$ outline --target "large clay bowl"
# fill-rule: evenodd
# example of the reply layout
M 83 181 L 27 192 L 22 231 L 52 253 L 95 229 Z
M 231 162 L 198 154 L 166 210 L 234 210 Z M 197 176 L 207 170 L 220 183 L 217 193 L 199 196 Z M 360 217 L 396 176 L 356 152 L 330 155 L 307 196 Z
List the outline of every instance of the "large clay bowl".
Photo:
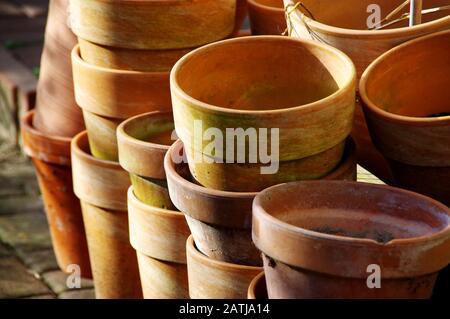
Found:
M 340 181 L 309 181 L 277 185 L 258 194 L 253 204 L 253 239 L 256 246 L 264 253 L 264 266 L 269 297 L 274 298 L 427 298 L 431 296 L 437 273 L 450 263 L 450 208 L 430 198 L 411 192 L 386 186 Z M 381 284 L 377 289 L 371 289 L 367 283 L 370 274 L 374 273 L 373 268 L 379 267 Z
M 252 300 L 259 299 L 268 299 L 266 283 L 265 279 L 264 272 L 262 272 L 254 278 L 250 284 L 249 288 L 248 289 L 248 296 L 247 294 L 248 299 L 254 299 Z
M 355 90 L 356 76 L 353 64 L 347 56 L 332 47 L 309 41 L 302 41 L 291 38 L 278 36 L 262 36 L 260 37 L 245 37 L 222 41 L 199 48 L 186 55 L 176 63 L 171 73 L 171 87 L 175 125 L 177 134 L 191 152 L 198 152 L 224 159 L 227 150 L 219 146 L 215 152 L 208 146 L 211 142 L 205 136 L 213 132 L 220 133 L 225 141 L 227 128 L 262 129 L 279 128 L 279 162 L 299 159 L 317 154 L 329 149 L 344 141 L 351 131 L 355 101 Z M 255 137 L 257 145 L 262 144 L 264 138 Z M 234 162 L 242 155 L 237 151 L 235 155 Z M 249 142 L 245 141 L 245 150 L 249 150 Z M 226 68 L 217 66 L 226 64 Z M 259 156 L 257 162 L 262 162 Z
M 159 111 L 170 110 L 171 104 L 169 86 L 169 72 L 146 72 L 119 70 L 99 67 L 85 62 L 80 56 L 79 45 L 72 50 L 72 63 L 76 103 L 83 109 L 95 114 L 112 118 L 125 119 L 140 114 L 152 111 Z
M 261 265 L 261 258 L 259 252 L 254 246 L 251 239 L 251 205 L 256 193 L 229 192 L 210 189 L 197 184 L 190 174 L 182 158 L 178 158 L 183 152 L 183 144 L 178 140 L 171 147 L 165 157 L 165 168 L 170 196 L 175 206 L 185 214 L 190 228 L 199 250 L 210 258 L 223 261 L 248 265 Z M 343 161 L 336 170 L 329 174 L 325 179 L 356 180 L 356 158 L 354 146 L 350 141 Z
M 253 35 L 280 35 L 287 29 L 283 0 L 248 0 L 248 6 L 251 29 Z
M 122 167 L 129 172 L 136 196 L 142 201 L 150 205 L 167 209 L 173 209 L 174 207 L 169 198 L 164 170 L 164 156 L 169 148 L 173 141 L 174 124 L 172 112 L 151 112 L 131 118 L 123 122 L 117 129 L 117 138 L 119 146 L 119 160 Z
M 71 18 L 71 25 L 75 34 L 79 37 L 95 43 L 117 47 L 139 49 L 166 49 L 189 48 L 198 46 L 226 38 L 234 30 L 236 10 L 236 0 L 207 0 L 193 1 L 175 0 L 161 1 L 145 0 L 141 1 L 129 0 L 118 1 L 114 0 L 95 0 L 91 1 L 79 0 L 72 0 L 70 4 Z
M 450 48 L 450 31 L 444 31 L 408 42 L 386 53 L 371 64 L 364 74 L 360 84 L 360 90 L 366 116 L 372 138 L 376 146 L 391 163 L 391 167 L 394 178 L 399 186 L 423 193 L 450 205 L 450 104 L 450 91 L 447 86 L 450 81 L 450 62 L 448 55 Z
M 187 239 L 186 247 L 189 285 L 189 294 L 192 299 L 246 299 L 248 287 L 254 277 L 262 271 L 262 267 L 256 267 L 240 265 L 218 261 L 209 258 L 196 249 L 192 235 Z
M 21 123 L 22 139 L 25 153 L 32 158 L 42 195 L 55 253 L 58 264 L 62 271 L 66 272 L 70 271 L 69 266 L 74 264 L 79 265 L 82 277 L 91 278 L 91 270 L 85 232 L 79 200 L 75 195 L 72 188 L 72 176 L 70 156 L 70 138 L 66 138 L 48 135 L 36 130 L 33 124 L 34 111 L 30 111 L 24 117 Z
M 73 138 L 71 143 L 72 167 L 74 178 L 74 191 L 78 198 L 89 204 L 107 209 L 125 211 L 127 210 L 127 191 L 130 185 L 130 181 L 128 173 L 116 162 L 98 159 L 91 155 L 86 130 Z

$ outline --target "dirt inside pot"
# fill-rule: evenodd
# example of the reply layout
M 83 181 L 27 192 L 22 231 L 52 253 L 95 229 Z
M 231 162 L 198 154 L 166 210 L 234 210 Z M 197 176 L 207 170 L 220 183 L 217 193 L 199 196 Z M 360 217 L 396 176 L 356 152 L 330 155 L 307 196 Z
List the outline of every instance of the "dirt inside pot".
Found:
M 368 98 L 378 107 L 388 112 L 409 117 L 437 117 L 450 115 L 450 92 L 448 88 L 450 81 L 450 61 L 449 57 L 450 47 L 450 32 L 438 37 L 432 37 L 396 51 L 386 57 L 373 67 L 367 80 L 366 87 Z
M 360 30 L 368 30 L 367 21 L 373 13 L 374 4 L 379 6 L 381 20 L 396 8 L 404 2 L 404 0 L 380 0 L 376 2 L 372 0 L 344 0 L 340 1 L 330 0 L 300 0 L 304 5 L 312 14 L 315 20 L 328 25 L 342 28 Z M 424 15 L 422 19 L 422 23 L 429 22 L 447 16 L 450 11 L 442 11 L 435 13 Z M 449 4 L 448 0 L 423 1 L 423 9 L 435 8 Z M 404 20 L 385 29 L 403 28 L 408 26 L 408 20 Z M 409 4 L 400 12 L 405 13 L 409 11 Z
M 219 107 L 242 110 L 261 110 L 284 109 L 303 105 L 321 100 L 331 95 L 349 83 L 349 76 L 352 72 L 351 67 L 345 59 L 334 52 L 320 49 L 310 44 L 287 40 L 282 44 L 278 38 L 259 40 L 228 42 L 202 49 L 203 51 L 185 58 L 177 74 L 177 81 L 183 91 L 195 99 Z

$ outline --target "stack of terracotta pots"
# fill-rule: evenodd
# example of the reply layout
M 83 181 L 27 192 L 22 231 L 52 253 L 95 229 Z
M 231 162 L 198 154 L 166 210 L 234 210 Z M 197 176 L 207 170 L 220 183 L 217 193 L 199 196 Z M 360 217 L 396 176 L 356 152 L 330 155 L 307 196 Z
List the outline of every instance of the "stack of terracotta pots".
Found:
M 412 27 L 408 27 L 408 21 L 404 20 L 381 30 L 369 30 L 368 22 L 371 14 L 370 7 L 374 2 L 370 0 L 349 0 L 341 1 L 337 4 L 335 0 L 283 0 L 286 7 L 289 32 L 292 36 L 306 39 L 310 39 L 331 45 L 345 52 L 354 62 L 356 66 L 358 77 L 360 77 L 371 62 L 388 50 L 404 42 L 418 37 L 450 28 L 450 17 L 445 10 L 438 11 L 423 16 L 422 24 Z M 357 104 L 354 129 L 352 135 L 356 142 L 358 150 L 358 162 L 372 172 L 385 181 L 390 182 L 392 178 L 388 163 L 374 146 L 369 134 L 360 103 Z M 381 0 L 376 3 L 380 9 L 381 18 L 385 17 L 405 1 L 402 0 Z M 438 0 L 432 0 L 423 2 L 423 9 L 435 8 L 449 3 L 448 1 Z M 410 6 L 406 6 L 401 13 L 407 12 Z M 301 6 L 294 7 L 301 1 Z
M 64 271 L 71 271 L 70 265 L 78 265 L 83 277 L 91 278 L 89 258 L 79 200 L 72 191 L 72 179 L 70 153 L 70 141 L 73 136 L 85 128 L 81 113 L 76 105 L 74 96 L 70 57 L 70 52 L 77 40 L 67 25 L 67 12 L 68 0 L 51 0 L 50 4 L 46 30 L 44 50 L 42 55 L 40 77 L 37 89 L 37 100 L 36 109 L 26 114 L 21 123 L 23 143 L 26 154 L 32 158 L 35 168 L 43 198 L 54 249 L 59 266 Z
M 245 1 L 227 0 L 208 0 L 196 2 L 158 1 L 70 0 L 70 23 L 79 43 L 72 51 L 72 62 L 76 101 L 82 110 L 87 132 L 88 145 L 73 143 L 74 157 L 80 165 L 74 166 L 76 192 L 81 199 L 93 269 L 97 298 L 135 298 L 142 294 L 134 288 L 139 285 L 137 259 L 139 260 L 144 296 L 148 298 L 178 298 L 187 297 L 187 282 L 182 270 L 186 268 L 184 245 L 188 232 L 182 214 L 173 211 L 168 195 L 164 196 L 164 177 L 162 163 L 152 158 L 150 164 L 131 157 L 125 153 L 136 147 L 135 151 L 145 159 L 147 147 L 132 142 L 144 137 L 124 132 L 128 137 L 122 139 L 122 147 L 128 150 L 122 152 L 120 163 L 130 172 L 133 186 L 128 193 L 129 206 L 126 202 L 129 179 L 118 163 L 119 153 L 116 131 L 119 124 L 132 117 L 148 112 L 172 110 L 169 86 L 169 72 L 176 61 L 196 47 L 234 35 L 245 16 Z M 182 245 L 181 249 L 169 240 L 160 245 L 157 234 L 149 235 L 148 229 L 159 229 L 158 225 L 172 222 L 172 227 L 186 236 L 172 234 Z M 118 230 L 126 237 L 130 235 L 131 243 L 118 246 L 117 239 L 106 235 Z M 82 172 L 91 172 L 99 175 L 97 184 L 83 185 L 88 182 Z M 103 253 L 108 255 L 111 271 L 122 276 L 105 275 Z M 103 237 L 96 235 L 98 227 L 111 227 Z M 130 232 L 123 220 L 127 215 L 127 207 L 130 207 Z M 111 169 L 124 178 L 120 184 L 109 173 Z M 108 223 L 93 225 L 95 218 L 107 219 Z M 170 229 L 160 229 L 160 235 L 164 237 L 171 235 Z M 86 193 L 83 189 L 101 188 L 105 185 L 104 189 Z M 106 253 L 116 245 L 114 254 Z M 115 187 L 120 189 L 120 195 L 114 193 Z M 79 135 L 79 140 L 84 140 L 86 135 Z M 96 193 L 98 198 L 93 198 L 91 193 Z M 100 251 L 100 247 L 105 247 L 105 252 Z M 110 203 L 114 197 L 116 204 Z
M 246 298 L 249 282 L 261 271 L 262 259 L 251 238 L 252 202 L 258 191 L 283 182 L 312 179 L 337 179 L 354 180 L 356 176 L 356 161 L 354 145 L 348 137 L 351 131 L 355 104 L 356 73 L 352 62 L 341 52 L 329 46 L 278 36 L 261 36 L 227 40 L 202 47 L 183 57 L 174 67 L 171 74 L 171 87 L 176 131 L 181 140 L 173 145 L 166 156 L 165 167 L 171 199 L 175 206 L 184 213 L 193 237 L 186 243 L 190 298 Z M 243 154 L 232 145 L 233 158 L 224 158 L 228 148 L 225 144 L 213 147 L 209 145 L 213 139 L 227 141 L 230 128 L 259 132 L 253 137 L 242 137 L 247 151 L 256 145 L 260 151 L 254 163 L 237 162 Z M 272 155 L 278 136 L 265 138 L 260 132 L 272 132 L 275 127 L 279 132 L 279 152 L 272 162 L 279 170 L 267 174 L 261 173 L 268 162 L 263 160 L 261 149 L 272 147 Z M 188 165 L 176 161 L 181 153 L 186 158 Z M 267 139 L 272 140 L 267 147 Z
M 185 243 L 190 233 L 183 214 L 176 210 L 169 197 L 163 163 L 164 157 L 172 142 L 172 134 L 174 126 L 172 112 L 153 112 L 134 117 L 122 123 L 117 130 L 120 164 L 130 174 L 132 185 L 128 191 L 128 204 L 130 241 L 137 254 L 144 298 L 153 299 L 174 299 L 189 298 L 186 261 Z
M 286 22 L 284 9 L 283 0 L 248 0 L 248 10 L 250 22 L 251 30 L 253 35 L 280 35 L 285 32 L 287 27 Z

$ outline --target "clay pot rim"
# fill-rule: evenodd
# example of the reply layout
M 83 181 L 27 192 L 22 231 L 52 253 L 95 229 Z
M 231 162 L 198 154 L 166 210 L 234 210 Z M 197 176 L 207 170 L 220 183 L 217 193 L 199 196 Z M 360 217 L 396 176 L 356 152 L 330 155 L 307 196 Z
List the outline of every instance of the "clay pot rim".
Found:
M 48 139 L 49 140 L 53 141 L 66 143 L 70 143 L 72 139 L 71 137 L 67 137 L 55 135 L 46 134 L 38 130 L 32 125 L 32 121 L 35 114 L 35 110 L 33 109 L 32 109 L 25 114 L 22 119 L 22 124 L 26 130 L 30 132 L 33 135 Z
M 256 288 L 258 284 L 259 284 L 261 280 L 265 280 L 265 272 L 263 271 L 255 277 L 250 283 L 249 287 L 248 288 L 248 299 L 257 299 Z
M 143 141 L 132 136 L 132 135 L 128 134 L 127 129 L 129 125 L 135 121 L 139 120 L 143 120 L 158 114 L 163 115 L 174 114 L 170 111 L 153 111 L 151 112 L 145 113 L 134 116 L 124 121 L 118 126 L 116 131 L 118 139 L 120 138 L 121 142 L 129 144 L 134 147 L 141 148 L 141 147 L 150 148 L 166 152 L 170 149 L 170 145 L 166 145 Z
M 139 200 L 134 193 L 133 187 L 132 185 L 128 188 L 127 195 L 128 201 L 128 205 L 132 205 L 143 211 L 147 212 L 146 213 L 155 215 L 162 216 L 165 218 L 171 218 L 178 219 L 183 218 L 184 220 L 184 214 L 180 212 L 171 210 L 169 210 L 157 207 L 146 204 Z
M 248 270 L 250 271 L 263 270 L 263 267 L 243 265 L 230 263 L 217 260 L 209 258 L 205 255 L 201 253 L 195 245 L 194 240 L 192 234 L 188 238 L 186 244 L 186 255 L 199 261 L 203 264 L 212 265 L 216 268 L 224 270 L 233 271 L 239 271 Z
M 71 145 L 71 151 L 73 155 L 94 166 L 108 168 L 116 170 L 122 170 L 122 168 L 118 162 L 104 160 L 97 158 L 90 154 L 86 152 L 81 148 L 79 144 L 82 139 L 88 139 L 87 130 L 84 130 L 72 138 Z
M 435 20 L 411 27 L 405 27 L 393 29 L 379 30 L 365 30 L 349 29 L 328 25 L 309 18 L 302 13 L 295 12 L 297 18 L 305 22 L 311 28 L 325 34 L 332 35 L 336 37 L 359 39 L 369 39 L 373 40 L 412 36 L 418 33 L 426 32 L 435 30 L 436 27 L 444 26 L 450 22 L 450 16 L 443 17 L 439 19 Z
M 259 192 L 237 192 L 223 191 L 207 188 L 203 186 L 194 183 L 187 180 L 178 174 L 175 168 L 175 163 L 171 159 L 171 155 L 173 151 L 180 151 L 184 146 L 181 140 L 179 139 L 174 142 L 167 152 L 164 159 L 164 165 L 165 171 L 167 176 L 171 178 L 184 187 L 191 189 L 195 192 L 211 198 L 211 197 L 216 198 L 218 197 L 223 198 L 228 198 L 232 197 L 236 199 L 250 199 L 256 196 Z
M 329 107 L 329 103 L 347 94 L 356 80 L 356 69 L 354 64 L 350 58 L 343 52 L 331 46 L 315 41 L 283 36 L 266 35 L 262 36 L 247 36 L 224 40 L 208 44 L 198 48 L 190 52 L 181 58 L 173 67 L 170 73 L 170 85 L 172 94 L 176 94 L 189 103 L 195 108 L 202 108 L 212 112 L 219 112 L 224 114 L 239 115 L 275 115 L 287 113 L 297 110 L 307 111 L 311 109 L 321 109 Z M 343 86 L 333 93 L 319 100 L 302 105 L 291 107 L 278 109 L 264 110 L 247 110 L 233 109 L 214 105 L 204 102 L 192 97 L 183 90 L 178 83 L 177 76 L 179 71 L 191 58 L 199 53 L 220 47 L 235 43 L 244 43 L 249 42 L 283 42 L 281 41 L 296 43 L 305 47 L 313 47 L 328 51 L 332 53 L 346 64 L 348 64 L 350 71 L 348 78 Z
M 430 235 L 426 235 L 415 237 L 393 239 L 385 243 L 378 242 L 372 239 L 333 235 L 314 231 L 292 225 L 286 222 L 280 220 L 274 217 L 263 209 L 260 202 L 260 197 L 264 194 L 276 188 L 285 187 L 289 185 L 301 184 L 309 184 L 313 189 L 315 184 L 322 184 L 326 183 L 330 185 L 334 184 L 341 187 L 354 186 L 358 185 L 361 187 L 374 188 L 406 195 L 413 196 L 427 202 L 439 207 L 450 216 L 450 208 L 439 202 L 438 201 L 423 195 L 402 189 L 389 186 L 349 181 L 323 181 L 317 180 L 315 181 L 310 181 L 294 182 L 276 185 L 266 189 L 256 196 L 253 205 L 253 218 L 256 218 L 265 223 L 269 223 L 276 226 L 277 228 L 282 229 L 293 236 L 305 237 L 319 241 L 327 241 L 335 243 L 335 245 L 339 245 L 363 247 L 376 247 L 374 248 L 384 247 L 416 245 L 420 243 L 431 242 L 450 235 L 450 222 L 441 230 Z M 265 253 L 263 247 L 257 247 Z M 267 255 L 271 256 L 271 254 L 267 252 Z
M 284 4 L 283 7 L 276 7 L 265 5 L 261 3 L 256 0 L 247 0 L 248 3 L 255 7 L 257 7 L 264 10 L 276 12 L 277 13 L 284 12 Z
M 439 38 L 441 35 L 450 34 L 450 30 L 446 30 L 444 31 L 435 33 L 411 40 L 391 49 L 383 54 L 371 63 L 367 69 L 364 72 L 361 78 L 359 86 L 359 90 L 361 98 L 364 102 L 365 108 L 375 115 L 394 123 L 405 124 L 412 126 L 446 126 L 450 125 L 450 116 L 444 116 L 435 118 L 419 117 L 413 117 L 391 113 L 380 108 L 369 98 L 366 87 L 372 73 L 384 60 L 396 54 L 406 48 L 413 46 L 417 43 L 424 42 L 436 37 Z
M 138 76 L 143 75 L 148 76 L 150 75 L 156 77 L 163 77 L 167 76 L 170 72 L 150 72 L 140 71 L 124 70 L 101 67 L 96 65 L 90 64 L 83 60 L 81 56 L 79 44 L 76 44 L 74 48 L 72 49 L 71 54 L 72 62 L 74 68 L 76 64 L 77 65 L 90 70 L 101 73 L 118 74 L 128 76 Z M 136 0 L 139 1 L 141 0 Z

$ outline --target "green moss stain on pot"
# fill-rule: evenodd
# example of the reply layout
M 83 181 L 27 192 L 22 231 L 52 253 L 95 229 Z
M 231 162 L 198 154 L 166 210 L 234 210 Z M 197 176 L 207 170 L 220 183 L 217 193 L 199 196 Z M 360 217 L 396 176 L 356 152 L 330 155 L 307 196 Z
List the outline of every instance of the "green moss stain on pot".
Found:
M 176 209 L 172 203 L 168 191 L 167 186 L 167 182 L 164 180 L 160 180 L 142 177 L 134 174 L 130 174 L 130 176 L 134 191 L 134 193 L 138 199 L 145 203 L 145 204 L 164 209 L 172 210 Z

